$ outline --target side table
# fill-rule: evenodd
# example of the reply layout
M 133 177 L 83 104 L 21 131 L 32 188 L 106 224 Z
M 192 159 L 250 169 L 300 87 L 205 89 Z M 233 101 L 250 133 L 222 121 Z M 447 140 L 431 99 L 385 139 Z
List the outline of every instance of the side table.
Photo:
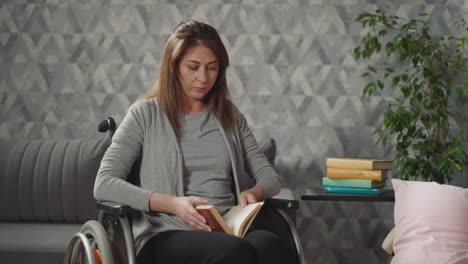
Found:
M 395 200 L 394 195 L 394 191 L 390 189 L 386 189 L 382 194 L 378 195 L 363 195 L 347 194 L 327 193 L 321 188 L 306 188 L 301 196 L 301 200 L 308 200 L 331 201 L 356 201 L 379 202 L 394 202 Z
M 348 202 L 352 201 L 371 202 L 394 202 L 395 200 L 394 194 L 394 190 L 390 189 L 385 189 L 383 193 L 379 195 L 364 195 L 346 194 L 328 193 L 324 192 L 323 188 L 318 187 L 314 188 L 306 188 L 301 196 L 301 200 L 306 201 L 341 201 Z

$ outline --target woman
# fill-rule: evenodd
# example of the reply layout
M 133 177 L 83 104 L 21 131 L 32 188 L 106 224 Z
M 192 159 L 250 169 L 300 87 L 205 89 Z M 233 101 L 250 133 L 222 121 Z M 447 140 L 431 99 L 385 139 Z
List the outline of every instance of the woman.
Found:
M 154 88 L 147 96 L 130 107 L 129 111 L 113 137 L 112 142 L 103 159 L 96 180 L 94 194 L 97 200 L 110 200 L 130 205 L 144 213 L 132 222 L 139 262 L 149 258 L 156 263 L 287 263 L 287 255 L 279 238 L 270 232 L 259 230 L 250 231 L 244 239 L 211 231 L 204 218 L 193 207 L 198 204 L 214 204 L 221 213 L 237 203 L 242 206 L 270 198 L 279 192 L 280 186 L 277 175 L 260 150 L 243 116 L 230 101 L 226 80 L 226 70 L 229 64 L 228 54 L 216 30 L 209 25 L 190 19 L 176 27 L 166 45 L 161 65 L 159 79 Z M 140 186 L 132 185 L 125 180 L 134 162 L 141 154 Z

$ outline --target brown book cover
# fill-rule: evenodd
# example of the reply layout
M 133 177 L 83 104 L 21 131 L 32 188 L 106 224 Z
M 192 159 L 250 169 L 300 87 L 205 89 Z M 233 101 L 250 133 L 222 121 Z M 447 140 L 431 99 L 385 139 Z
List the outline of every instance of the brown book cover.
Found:
M 337 168 L 327 167 L 327 177 L 329 178 L 342 179 L 359 179 L 370 180 L 381 181 L 386 179 L 387 175 L 387 171 L 385 170 L 369 170 L 359 169 L 341 168 Z
M 392 169 L 392 160 L 379 160 L 367 159 L 345 158 L 327 158 L 326 163 L 327 167 L 342 168 L 353 168 L 357 169 L 378 170 L 387 170 Z
M 260 202 L 256 203 L 250 204 L 244 207 L 238 206 L 233 206 L 223 217 L 213 205 L 198 205 L 196 208 L 199 213 L 205 217 L 207 224 L 211 227 L 212 231 L 219 232 L 223 232 L 240 237 L 244 237 L 253 221 L 262 207 L 265 202 Z

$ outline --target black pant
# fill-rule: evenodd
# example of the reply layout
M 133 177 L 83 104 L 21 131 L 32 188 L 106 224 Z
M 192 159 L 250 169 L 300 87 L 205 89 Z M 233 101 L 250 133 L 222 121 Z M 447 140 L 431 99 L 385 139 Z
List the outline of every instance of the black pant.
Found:
M 169 231 L 160 233 L 147 242 L 137 257 L 137 263 L 154 263 L 163 264 L 167 263 L 214 264 L 282 264 L 289 263 L 290 257 L 287 249 L 279 237 L 273 233 L 263 230 L 255 230 L 248 233 L 244 239 L 218 232 L 194 231 Z

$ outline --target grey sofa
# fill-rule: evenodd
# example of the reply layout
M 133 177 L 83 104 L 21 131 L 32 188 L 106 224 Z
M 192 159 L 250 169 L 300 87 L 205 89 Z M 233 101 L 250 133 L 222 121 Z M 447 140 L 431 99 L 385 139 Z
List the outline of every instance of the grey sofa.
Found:
M 109 144 L 109 140 L 105 139 L 43 141 L 35 140 L 24 140 L 16 141 L 0 140 L 0 263 L 62 263 L 67 245 L 73 235 L 79 231 L 81 225 L 88 220 L 97 218 L 96 202 L 92 193 L 96 173 L 103 155 Z

